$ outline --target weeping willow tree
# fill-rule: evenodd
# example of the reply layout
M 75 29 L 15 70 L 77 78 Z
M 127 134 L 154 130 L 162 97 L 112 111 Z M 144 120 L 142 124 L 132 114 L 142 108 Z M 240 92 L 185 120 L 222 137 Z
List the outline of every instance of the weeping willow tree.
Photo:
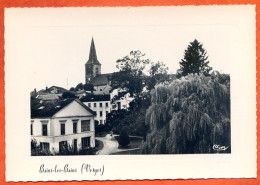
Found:
M 229 75 L 222 74 L 215 72 L 209 76 L 190 74 L 174 81 L 169 84 L 163 84 L 157 85 L 151 93 L 151 106 L 147 109 L 145 121 L 150 127 L 150 132 L 147 137 L 141 148 L 143 154 L 181 154 L 204 153 L 211 153 L 222 152 L 229 153 L 231 152 L 230 143 L 230 80 Z M 215 144 L 222 146 L 229 146 L 228 150 L 222 151 L 212 149 Z

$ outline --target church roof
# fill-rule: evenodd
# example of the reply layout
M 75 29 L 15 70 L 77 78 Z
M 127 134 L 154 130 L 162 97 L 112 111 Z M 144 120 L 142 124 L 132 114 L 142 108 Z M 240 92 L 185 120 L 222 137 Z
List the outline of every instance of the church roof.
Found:
M 109 79 L 112 74 L 110 73 L 106 74 L 100 74 L 93 78 L 90 83 L 94 86 L 100 86 L 109 84 Z
M 97 56 L 94 42 L 93 38 L 92 38 L 90 50 L 89 55 L 89 61 L 88 59 L 87 64 L 92 64 L 101 65 L 101 63 L 97 60 Z
M 109 83 L 108 79 L 106 75 L 98 75 L 91 80 L 91 84 L 94 86 L 98 86 L 107 85 Z

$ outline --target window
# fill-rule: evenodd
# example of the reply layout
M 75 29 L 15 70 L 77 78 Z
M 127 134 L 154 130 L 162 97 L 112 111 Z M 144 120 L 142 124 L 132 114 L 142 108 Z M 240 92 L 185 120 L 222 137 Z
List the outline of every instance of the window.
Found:
M 47 124 L 42 124 L 42 134 L 43 136 L 47 136 L 48 135 L 47 128 Z
M 102 91 L 102 89 L 99 90 Z
M 82 145 L 82 149 L 84 149 L 90 147 L 90 137 L 83 137 L 85 138 L 81 138 Z
M 104 116 L 103 115 L 103 112 L 101 110 L 100 112 L 100 117 Z
M 106 107 L 108 107 L 108 103 L 106 103 Z
M 82 120 L 81 123 L 81 132 L 90 131 L 90 120 Z
M 77 124 L 78 120 L 73 120 L 73 133 L 77 133 Z
M 42 151 L 49 151 L 49 143 L 45 142 L 40 142 L 40 147 Z
M 102 107 L 102 103 L 100 103 L 100 107 Z
M 103 120 L 100 120 L 100 124 L 103 124 Z
M 65 135 L 65 123 L 61 123 L 61 128 L 60 126 L 61 130 L 61 135 Z
M 106 115 L 110 112 L 106 111 Z
M 33 124 L 31 122 L 31 135 L 33 135 Z
M 91 107 L 91 103 L 88 103 L 88 107 Z
M 96 107 L 96 103 L 94 103 L 94 107 Z
M 77 150 L 77 139 L 74 139 L 73 142 L 74 152 L 78 151 Z
M 60 142 L 59 143 L 59 154 L 66 154 L 66 152 L 68 148 L 67 141 L 62 141 Z

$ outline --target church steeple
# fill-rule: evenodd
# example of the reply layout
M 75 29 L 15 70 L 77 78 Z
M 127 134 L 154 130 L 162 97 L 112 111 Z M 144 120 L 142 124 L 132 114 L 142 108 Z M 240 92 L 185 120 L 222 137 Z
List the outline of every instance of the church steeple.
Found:
M 90 49 L 89 55 L 89 59 L 85 65 L 85 79 L 86 83 L 90 83 L 92 79 L 98 75 L 99 74 L 101 74 L 101 63 L 98 61 L 96 51 L 93 37 L 92 37 Z
M 89 59 L 87 63 L 88 64 L 94 64 L 101 65 L 99 61 L 97 60 L 97 56 L 95 46 L 93 37 L 92 36 L 91 47 L 90 45 Z

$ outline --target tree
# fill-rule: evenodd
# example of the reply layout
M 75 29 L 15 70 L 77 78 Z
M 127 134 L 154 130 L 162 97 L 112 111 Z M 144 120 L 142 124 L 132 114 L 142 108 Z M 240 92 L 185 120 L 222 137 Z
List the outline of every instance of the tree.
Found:
M 168 67 L 162 62 L 159 61 L 155 63 L 151 62 L 151 65 L 149 71 L 150 76 L 149 77 L 147 80 L 147 84 L 148 90 L 149 90 L 153 89 L 156 84 L 164 81 L 168 80 Z
M 61 97 L 65 99 L 70 98 L 76 98 L 75 94 L 69 91 L 62 93 L 62 96 Z
M 149 124 L 150 130 L 146 137 L 146 141 L 141 148 L 142 153 L 149 154 L 182 154 L 205 153 L 212 153 L 221 152 L 213 149 L 213 144 L 218 144 L 222 146 L 228 146 L 229 148 L 221 153 L 231 153 L 230 112 L 230 76 L 218 73 L 214 73 L 209 76 L 193 74 L 191 74 L 176 80 L 169 84 L 161 84 L 155 87 L 155 89 L 151 91 L 151 104 L 146 113 L 145 122 Z
M 129 145 L 130 141 L 130 140 L 129 136 L 127 132 L 127 128 L 125 127 L 123 128 L 122 129 L 118 138 L 118 141 L 119 145 L 124 146 L 125 146 Z
M 95 90 L 93 85 L 91 84 L 84 84 L 83 87 L 84 90 L 93 92 Z
M 208 56 L 206 56 L 207 53 L 203 47 L 203 45 L 195 39 L 192 43 L 191 41 L 184 53 L 184 59 L 183 59 L 179 62 L 180 66 L 180 69 L 177 70 L 178 77 L 185 76 L 191 73 L 196 74 L 202 73 L 207 76 L 212 69 L 212 68 L 208 66 L 209 62 L 208 60 Z
M 159 61 L 155 63 L 148 59 L 144 58 L 145 54 L 143 54 L 139 51 L 131 51 L 129 55 L 121 59 L 117 60 L 117 67 L 119 70 L 119 72 L 113 74 L 112 81 L 116 82 L 118 83 L 114 83 L 113 88 L 117 88 L 119 87 L 128 89 L 126 90 L 128 91 L 120 93 L 111 100 L 115 101 L 119 99 L 127 93 L 130 93 L 130 96 L 134 97 L 134 100 L 129 104 L 129 108 L 126 110 L 115 110 L 107 115 L 107 120 L 106 124 L 110 124 L 114 133 L 119 134 L 123 127 L 127 127 L 129 134 L 134 135 L 143 136 L 145 139 L 149 126 L 145 122 L 145 113 L 150 104 L 150 95 L 149 91 L 154 88 L 155 85 L 168 79 L 168 74 L 167 76 L 168 69 L 163 62 L 159 62 Z M 145 75 L 143 71 L 147 71 L 149 75 Z M 148 91 L 143 91 L 146 86 Z
M 75 91 L 75 89 L 76 88 L 72 87 L 68 90 L 71 91 Z
M 150 62 L 150 60 L 144 58 L 145 54 L 143 54 L 139 51 L 131 51 L 130 54 L 121 59 L 116 60 L 117 65 L 116 66 L 119 70 L 119 72 L 113 74 L 112 79 L 112 81 L 116 81 L 118 83 L 114 84 L 114 88 L 120 87 L 127 88 L 131 96 L 141 93 L 145 85 L 144 80 L 145 80 L 145 76 L 143 72 L 147 66 Z
M 81 83 L 79 83 L 75 88 L 76 91 L 81 90 L 83 90 L 83 84 Z

